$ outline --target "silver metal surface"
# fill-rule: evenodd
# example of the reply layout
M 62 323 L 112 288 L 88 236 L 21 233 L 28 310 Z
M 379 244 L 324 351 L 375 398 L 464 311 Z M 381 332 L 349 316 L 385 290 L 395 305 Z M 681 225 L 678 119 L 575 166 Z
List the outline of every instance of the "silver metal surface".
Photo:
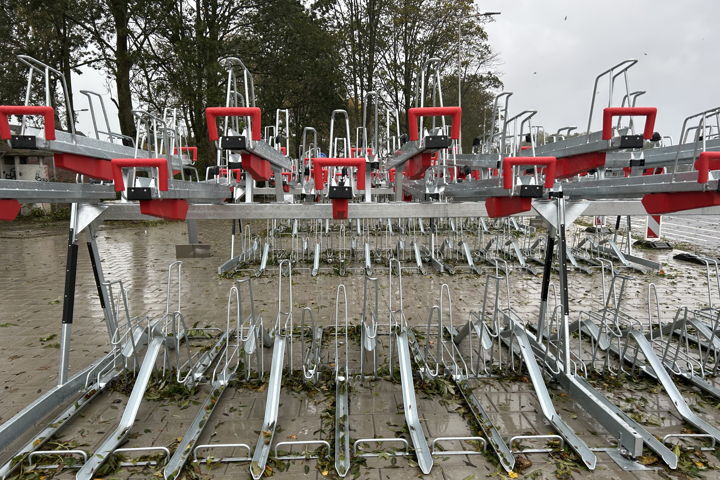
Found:
M 276 332 L 273 348 L 272 362 L 266 399 L 264 419 L 255 449 L 253 455 L 250 467 L 250 473 L 255 480 L 261 478 L 264 472 L 271 449 L 272 440 L 276 431 L 280 397 L 282 374 L 285 353 L 286 339 L 280 332 Z
M 113 431 L 101 444 L 87 462 L 81 467 L 76 476 L 77 480 L 91 480 L 97 471 L 112 453 L 122 442 L 127 436 L 135 421 L 144 395 L 148 385 L 158 356 L 164 345 L 165 337 L 161 335 L 156 335 L 149 344 L 132 390 L 119 424 Z
M 414 447 L 418 465 L 421 471 L 425 474 L 429 474 L 433 465 L 433 460 L 419 417 L 416 400 L 407 333 L 403 331 L 395 335 L 398 351 L 398 358 L 400 369 L 404 410 L 404 414 L 411 439 Z

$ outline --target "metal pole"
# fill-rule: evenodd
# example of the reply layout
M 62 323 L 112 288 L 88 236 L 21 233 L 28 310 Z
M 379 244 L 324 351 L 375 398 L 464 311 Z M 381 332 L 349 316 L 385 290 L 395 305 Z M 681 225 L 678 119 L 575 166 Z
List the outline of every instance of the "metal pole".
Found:
M 76 233 L 77 226 L 78 204 L 74 202 L 71 207 L 71 213 L 66 264 L 64 295 L 63 312 L 61 328 L 60 353 L 58 379 L 58 385 L 61 386 L 68 380 L 70 343 L 72 331 L 72 323 L 73 319 L 78 247 Z
M 560 289 L 561 293 L 562 313 L 563 362 L 566 375 L 572 375 L 570 364 L 570 343 L 569 320 L 569 304 L 567 278 L 566 249 L 565 220 L 565 200 L 563 196 L 563 191 L 552 192 L 556 199 L 557 211 L 557 234 L 559 243 L 558 247 L 559 271 Z
M 117 329 L 117 325 L 110 307 L 107 289 L 105 287 L 105 280 L 96 240 L 97 236 L 94 224 L 88 225 L 87 237 L 88 235 L 87 245 L 100 302 L 104 315 L 110 341 L 112 341 Z
M 546 249 L 541 291 L 541 302 L 537 330 L 537 338 L 539 342 L 542 341 L 544 334 L 544 327 L 547 308 L 547 303 L 554 251 L 555 243 L 555 233 L 550 230 L 547 236 Z

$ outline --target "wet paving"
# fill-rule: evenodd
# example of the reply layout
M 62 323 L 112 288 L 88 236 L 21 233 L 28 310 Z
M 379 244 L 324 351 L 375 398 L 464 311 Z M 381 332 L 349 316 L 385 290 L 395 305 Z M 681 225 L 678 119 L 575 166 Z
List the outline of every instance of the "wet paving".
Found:
M 3 248 L 0 252 L 0 350 L 5 361 L 0 364 L 3 391 L 0 397 L 0 423 L 7 420 L 56 383 L 67 237 L 64 224 L 22 221 L 0 226 Z M 168 265 L 175 260 L 175 245 L 187 243 L 184 224 L 160 222 L 149 224 L 114 222 L 102 226 L 98 233 L 98 244 L 107 281 L 121 280 L 128 289 L 131 315 L 156 317 L 165 311 Z M 715 291 L 709 299 L 704 267 L 672 260 L 673 252 L 638 251 L 634 252 L 663 264 L 660 272 L 641 274 L 630 270 L 624 309 L 643 323 L 648 319 L 648 283 L 657 287 L 662 322 L 670 321 L 680 305 L 697 308 L 720 301 Z M 188 325 L 224 327 L 230 279 L 218 277 L 217 266 L 229 257 L 229 222 L 204 221 L 200 223 L 200 242 L 211 245 L 211 258 L 183 259 L 182 311 Z M 554 432 L 542 414 L 531 383 L 522 375 L 505 379 L 480 378 L 467 383 L 506 440 L 518 435 L 548 435 Z M 419 275 L 409 268 L 403 271 L 403 304 L 408 323 L 423 333 L 431 307 L 439 304 L 442 284 L 450 286 L 453 325 L 463 325 L 480 306 L 486 278 L 470 272 Z M 400 384 L 386 380 L 356 380 L 351 384 L 349 424 L 352 439 L 407 437 Z M 311 307 L 319 325 L 334 325 L 337 284 L 346 286 L 349 323 L 357 325 L 363 309 L 364 276 L 358 271 L 339 277 L 331 267 L 315 278 L 309 274 L 311 264 L 303 263 L 293 269 L 293 300 L 296 323 L 302 307 Z M 71 372 L 77 372 L 111 349 L 89 259 L 81 236 L 71 354 Z M 411 456 L 367 457 L 349 478 L 385 479 L 428 478 L 465 480 L 505 476 L 491 455 L 436 456 L 432 474 L 422 476 Z M 265 391 L 241 386 L 228 387 L 199 443 L 244 443 L 254 448 L 264 413 Z M 323 418 L 335 403 L 332 373 L 325 372 L 320 382 L 331 387 L 312 395 L 302 391 L 283 391 L 275 441 L 330 439 L 334 435 Z M 164 446 L 172 449 L 177 444 L 209 390 L 205 386 L 184 402 L 144 401 L 126 447 Z M 657 436 L 686 430 L 668 395 L 650 383 L 637 389 L 595 379 L 596 386 Z M 127 396 L 125 392 L 105 391 L 57 434 L 60 441 L 91 451 L 116 424 Z M 427 438 L 473 436 L 477 430 L 464 411 L 464 402 L 457 392 L 441 395 L 419 389 L 418 412 Z M 593 473 L 566 459 L 542 453 L 527 455 L 522 478 L 666 478 L 670 471 L 625 472 L 604 453 L 598 453 L 598 467 Z M 558 385 L 548 386 L 559 414 L 593 448 L 609 448 L 614 444 L 600 425 L 569 398 Z M 599 309 L 606 288 L 600 275 L 571 271 L 569 275 L 571 316 Z M 536 322 L 540 291 L 540 277 L 514 268 L 511 277 L 511 297 L 507 299 L 523 321 Z M 266 325 L 274 323 L 278 306 L 277 270 L 272 268 L 253 281 L 256 306 Z M 314 461 L 296 461 L 274 465 L 273 478 L 332 478 L 334 471 Z M 690 405 L 715 426 L 720 424 L 718 404 L 685 384 L 678 385 Z M 204 466 L 196 478 L 249 478 L 248 463 Z M 399 302 L 397 285 L 389 289 L 387 268 L 377 264 L 373 272 L 379 279 L 380 306 Z M 710 452 L 702 466 L 691 471 L 705 478 L 718 478 L 717 460 Z M 109 478 L 153 478 L 156 470 L 133 468 L 112 474 Z M 327 367 L 334 368 L 333 339 L 325 339 L 322 356 Z M 360 369 L 357 352 L 351 349 L 350 372 L 355 375 Z M 221 454 L 237 456 L 243 453 L 238 448 Z M 54 478 L 75 478 L 69 470 Z M 447 449 L 472 447 L 450 443 Z M 482 267 L 484 275 L 494 272 L 491 267 Z M 266 350 L 266 371 L 271 356 Z M 299 366 L 300 349 L 294 354 Z

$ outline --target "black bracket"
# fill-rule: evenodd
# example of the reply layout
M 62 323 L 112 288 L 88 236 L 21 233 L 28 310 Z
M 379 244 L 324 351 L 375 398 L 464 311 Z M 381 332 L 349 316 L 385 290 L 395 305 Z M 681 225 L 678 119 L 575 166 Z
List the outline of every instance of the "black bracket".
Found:
M 12 148 L 17 149 L 30 149 L 34 150 L 37 149 L 36 137 L 31 135 L 12 135 L 10 143 Z
M 424 137 L 424 148 L 427 150 L 431 150 L 448 148 L 451 144 L 450 138 L 446 135 L 432 135 L 430 136 Z
M 329 187 L 328 198 L 333 199 L 352 199 L 353 197 L 352 186 L 347 186 L 338 185 Z
M 519 196 L 522 197 L 539 198 L 543 197 L 544 191 L 544 187 L 541 185 L 521 185 L 519 189 Z
M 151 189 L 148 187 L 127 187 L 127 200 L 151 200 L 152 198 Z
M 643 148 L 644 144 L 643 135 L 624 135 L 620 137 L 620 149 L 631 148 Z
M 221 136 L 219 143 L 219 148 L 222 150 L 246 150 L 247 146 L 247 140 L 245 136 Z

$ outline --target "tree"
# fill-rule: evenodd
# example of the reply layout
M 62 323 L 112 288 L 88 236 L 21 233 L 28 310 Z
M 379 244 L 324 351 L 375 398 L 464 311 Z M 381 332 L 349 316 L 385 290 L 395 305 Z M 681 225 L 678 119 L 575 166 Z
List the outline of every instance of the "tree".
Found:
M 27 67 L 18 61 L 17 56 L 21 54 L 27 55 L 59 70 L 67 85 L 70 106 L 73 106 L 72 91 L 72 73 L 79 73 L 79 67 L 92 62 L 91 53 L 81 31 L 71 19 L 88 6 L 81 0 L 60 0 L 50 3 L 39 0 L 24 0 L 20 1 L 0 0 L 0 67 L 4 72 L 3 81 L 0 85 L 0 102 L 10 104 L 19 104 L 24 103 Z M 59 78 L 54 77 L 50 83 L 51 93 L 51 101 L 55 107 L 63 109 L 62 115 L 56 110 L 58 118 L 63 117 L 66 129 L 70 128 L 71 113 L 60 96 L 62 92 L 57 83 Z M 40 104 L 45 103 L 42 83 L 35 84 L 33 103 Z
M 277 0 L 260 5 L 252 19 L 252 29 L 243 48 L 250 68 L 255 74 L 259 102 L 264 108 L 264 123 L 275 124 L 275 109 L 291 109 L 291 131 L 287 132 L 296 148 L 299 144 L 304 126 L 315 127 L 321 137 L 327 135 L 331 110 L 344 107 L 344 96 L 337 39 L 328 31 L 326 21 L 317 14 L 305 8 L 299 0 Z
M 331 20 L 331 27 L 340 40 L 347 92 L 350 100 L 348 105 L 357 126 L 360 120 L 362 102 L 369 91 L 378 90 L 386 107 L 400 112 L 401 122 L 405 122 L 404 112 L 416 103 L 417 74 L 425 67 L 427 73 L 426 62 L 432 58 L 440 59 L 436 66 L 442 74 L 454 74 L 457 83 L 458 53 L 460 57 L 460 68 L 463 79 L 477 77 L 492 66 L 495 58 L 487 42 L 487 36 L 483 28 L 486 17 L 481 16 L 472 0 L 396 0 L 381 2 L 373 0 L 318 0 L 314 6 Z M 455 86 L 455 97 L 445 96 L 446 105 L 456 105 L 457 91 Z M 478 85 L 465 85 L 463 89 L 473 89 Z M 463 38 L 458 43 L 458 32 Z M 499 83 L 495 80 L 488 87 Z
M 139 59 L 145 55 L 145 49 L 151 35 L 164 20 L 162 15 L 158 15 L 158 3 L 150 0 L 103 0 L 97 1 L 87 0 L 86 9 L 71 18 L 76 26 L 84 31 L 96 53 L 94 63 L 102 67 L 115 81 L 117 100 L 113 99 L 117 108 L 121 133 L 131 137 L 135 135 L 135 127 L 133 115 L 132 86 L 133 71 Z

